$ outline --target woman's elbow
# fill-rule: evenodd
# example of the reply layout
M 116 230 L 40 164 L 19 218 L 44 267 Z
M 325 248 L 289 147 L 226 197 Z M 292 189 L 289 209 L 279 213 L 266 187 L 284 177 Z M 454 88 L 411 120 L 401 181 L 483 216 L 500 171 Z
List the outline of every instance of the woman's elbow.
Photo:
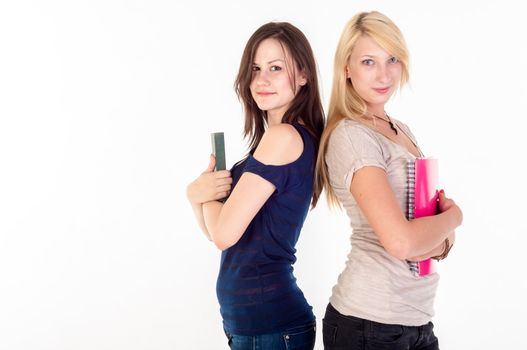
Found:
M 406 260 L 414 256 L 413 251 L 412 243 L 409 238 L 407 233 L 408 233 L 410 229 L 408 225 L 408 221 L 404 220 L 399 222 L 393 223 L 383 228 L 379 228 L 379 231 L 376 231 L 380 242 L 388 254 L 397 259 L 402 260 Z
M 215 239 L 213 239 L 213 241 L 216 246 L 219 250 L 223 251 L 231 247 L 234 244 L 230 244 L 230 243 L 223 240 Z
M 411 252 L 412 250 L 408 241 L 404 239 L 393 239 L 382 244 L 384 248 L 388 254 L 400 260 L 406 260 L 412 256 Z
M 229 248 L 234 245 L 237 241 L 235 241 L 230 237 L 226 234 L 220 230 L 217 229 L 212 232 L 211 233 L 212 240 L 216 246 L 219 250 L 223 251 Z

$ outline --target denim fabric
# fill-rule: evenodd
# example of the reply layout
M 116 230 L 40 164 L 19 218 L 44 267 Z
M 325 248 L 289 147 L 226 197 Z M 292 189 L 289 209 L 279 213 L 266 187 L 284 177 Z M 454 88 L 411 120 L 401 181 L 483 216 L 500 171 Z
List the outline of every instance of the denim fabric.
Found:
M 283 332 L 278 333 L 250 336 L 231 334 L 229 332 L 225 331 L 228 340 L 228 344 L 231 350 L 311 350 L 314 348 L 316 335 L 316 323 L 313 322 L 306 325 L 289 329 Z
M 346 316 L 341 314 L 330 304 L 328 304 L 323 322 L 323 339 L 324 349 L 329 350 L 439 350 L 438 340 L 433 332 L 433 326 L 432 321 L 422 326 L 409 326 L 385 324 L 367 320 L 352 316 Z

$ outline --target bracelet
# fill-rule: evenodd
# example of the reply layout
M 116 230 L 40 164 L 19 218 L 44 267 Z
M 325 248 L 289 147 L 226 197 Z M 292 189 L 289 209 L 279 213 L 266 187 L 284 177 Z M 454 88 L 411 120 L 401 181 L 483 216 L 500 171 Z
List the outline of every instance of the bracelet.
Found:
M 445 259 L 448 255 L 453 245 L 450 245 L 449 239 L 447 238 L 446 237 L 444 242 L 445 246 L 443 251 L 440 255 L 432 257 L 431 258 L 436 260 L 439 261 Z

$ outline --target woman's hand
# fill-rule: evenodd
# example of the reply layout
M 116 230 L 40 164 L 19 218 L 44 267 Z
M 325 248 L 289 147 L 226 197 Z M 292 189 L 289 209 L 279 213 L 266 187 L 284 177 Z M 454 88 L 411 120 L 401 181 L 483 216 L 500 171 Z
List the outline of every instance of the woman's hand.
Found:
M 461 210 L 452 199 L 446 197 L 446 196 L 443 189 L 439 193 L 439 204 L 438 202 L 439 212 L 442 213 L 450 210 L 454 210 L 456 212 L 456 216 L 455 216 L 458 221 L 458 225 L 460 225 L 463 219 L 463 215 Z
M 187 186 L 187 197 L 190 202 L 194 204 L 201 204 L 207 202 L 224 198 L 228 195 L 231 189 L 232 179 L 230 172 L 226 170 L 214 171 L 216 161 L 215 157 L 211 155 L 207 169 L 197 178 Z

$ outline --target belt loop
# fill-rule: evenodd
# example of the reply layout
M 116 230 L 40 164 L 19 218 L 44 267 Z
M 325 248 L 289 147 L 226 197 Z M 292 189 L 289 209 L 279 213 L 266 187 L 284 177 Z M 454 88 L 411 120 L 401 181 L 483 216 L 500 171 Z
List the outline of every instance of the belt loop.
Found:
M 369 320 L 362 318 L 362 339 L 363 349 L 365 349 L 366 344 L 369 343 L 369 338 L 370 340 L 373 336 L 373 322 Z
M 422 342 L 424 337 L 424 325 L 422 325 L 418 327 L 418 338 L 416 342 L 416 344 L 418 344 Z
M 368 335 L 366 336 L 371 337 L 373 331 L 372 322 L 368 320 L 364 319 L 362 319 L 363 327 L 363 334 Z

